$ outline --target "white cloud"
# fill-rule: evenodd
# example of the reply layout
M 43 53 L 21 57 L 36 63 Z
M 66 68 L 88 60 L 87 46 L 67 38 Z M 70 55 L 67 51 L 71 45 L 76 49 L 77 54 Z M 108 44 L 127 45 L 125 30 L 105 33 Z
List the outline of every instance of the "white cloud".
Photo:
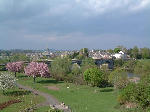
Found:
M 142 9 L 143 9 L 149 6 L 150 8 L 150 0 L 141 0 L 138 5 L 136 5 L 132 7 L 129 8 L 133 11 L 136 11 Z
M 88 10 L 96 13 L 99 14 L 105 13 L 109 11 L 116 10 L 122 10 L 120 9 L 127 11 L 135 11 L 142 10 L 146 8 L 150 7 L 150 0 L 76 0 L 76 4 L 77 3 L 81 5 L 81 3 L 83 7 Z

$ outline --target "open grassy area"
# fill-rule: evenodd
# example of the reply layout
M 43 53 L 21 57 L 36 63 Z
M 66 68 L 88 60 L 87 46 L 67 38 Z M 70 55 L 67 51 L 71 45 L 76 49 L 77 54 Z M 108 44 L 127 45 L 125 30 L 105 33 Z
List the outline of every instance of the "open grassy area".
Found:
M 35 105 L 36 104 L 37 104 L 44 101 L 45 99 L 42 97 L 37 95 L 33 95 L 30 91 L 27 91 L 16 88 L 12 88 L 12 89 L 5 91 L 4 95 L 2 91 L 0 91 L 0 104 L 4 104 L 2 103 L 12 100 L 18 100 L 22 101 L 20 103 L 16 103 L 11 105 L 7 107 L 2 110 L 0 110 L 0 111 L 5 112 L 17 112 L 22 111 Z
M 54 96 L 60 101 L 63 102 L 61 101 L 65 102 L 65 104 L 69 105 L 73 111 L 74 112 L 119 112 L 119 110 L 115 109 L 116 104 L 117 106 L 116 95 L 117 94 L 114 90 L 113 92 L 113 88 L 103 88 L 91 87 L 83 85 L 84 86 L 71 84 L 70 83 L 58 82 L 55 80 L 48 78 L 47 79 L 43 78 L 38 78 L 37 77 L 35 85 L 33 82 L 33 78 L 31 77 L 27 77 L 22 74 L 17 74 L 19 79 L 18 81 L 19 83 L 24 85 L 29 86 L 43 92 L 48 93 Z M 58 89 L 56 90 L 48 89 L 48 87 L 54 87 Z M 67 88 L 68 87 L 70 88 Z

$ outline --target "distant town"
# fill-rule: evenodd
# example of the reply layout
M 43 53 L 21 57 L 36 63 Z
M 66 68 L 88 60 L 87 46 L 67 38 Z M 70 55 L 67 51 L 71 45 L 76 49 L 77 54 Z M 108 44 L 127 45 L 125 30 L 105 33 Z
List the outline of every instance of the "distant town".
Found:
M 148 48 L 139 48 L 136 46 L 133 48 L 128 49 L 122 46 L 119 46 L 114 49 L 102 50 L 94 49 L 90 50 L 87 48 L 83 48 L 79 50 L 57 50 L 46 48 L 48 49 L 40 50 L 21 50 L 17 49 L 11 50 L 0 50 L 0 56 L 1 64 L 6 64 L 7 62 L 20 61 L 25 61 L 29 62 L 34 61 L 44 62 L 48 64 L 50 64 L 54 59 L 58 57 L 63 58 L 67 57 L 71 59 L 72 59 L 72 63 L 76 63 L 79 65 L 80 65 L 83 59 L 87 57 L 87 58 L 91 58 L 96 61 L 94 63 L 100 67 L 104 65 L 106 65 L 109 69 L 113 69 L 114 65 L 114 60 L 124 60 L 124 61 L 132 59 L 145 59 L 145 58 L 149 59 L 150 57 L 150 49 Z

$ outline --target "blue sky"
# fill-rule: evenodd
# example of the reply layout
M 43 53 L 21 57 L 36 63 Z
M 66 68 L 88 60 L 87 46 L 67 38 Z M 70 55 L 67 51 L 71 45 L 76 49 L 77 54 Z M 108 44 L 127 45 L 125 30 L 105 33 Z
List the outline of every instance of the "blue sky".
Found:
M 84 47 L 91 48 L 89 49 L 95 48 L 104 49 L 113 48 L 119 45 L 122 45 L 128 48 L 132 47 L 136 45 L 140 47 L 150 47 L 150 0 L 0 0 L 0 49 L 37 49 L 51 48 L 56 49 L 79 49 Z

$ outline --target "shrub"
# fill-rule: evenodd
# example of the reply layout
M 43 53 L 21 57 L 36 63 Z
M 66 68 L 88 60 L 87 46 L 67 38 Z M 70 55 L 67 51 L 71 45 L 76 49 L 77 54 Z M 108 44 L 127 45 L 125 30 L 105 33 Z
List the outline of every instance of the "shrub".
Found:
M 0 89 L 4 91 L 15 86 L 16 85 L 16 81 L 17 79 L 12 75 L 8 73 L 1 73 L 0 76 Z
M 79 65 L 75 63 L 75 64 L 72 65 L 72 74 L 75 75 L 79 75 L 81 73 L 80 66 Z
M 135 89 L 136 85 L 133 83 L 129 83 L 125 88 L 121 90 L 119 97 L 118 95 L 118 100 L 120 104 L 124 104 L 128 102 L 134 102 L 135 100 L 134 96 L 135 98 Z
M 0 65 L 0 71 L 6 71 L 6 67 L 2 65 Z
M 64 77 L 64 79 L 66 82 L 73 83 L 77 85 L 81 85 L 85 84 L 85 82 L 82 76 L 83 75 L 75 75 L 71 73 L 69 74 L 68 75 Z
M 110 74 L 108 78 L 109 78 L 109 82 L 111 82 L 114 86 L 116 89 L 121 89 L 125 87 L 126 87 L 129 82 L 129 80 L 127 76 L 127 73 L 123 70 L 120 68 L 117 69 Z
M 150 77 L 147 77 L 144 79 L 139 83 L 137 85 L 135 89 L 136 89 L 135 94 L 135 100 L 141 107 L 145 109 L 146 108 L 150 106 Z
M 143 110 L 147 110 L 149 108 L 150 104 L 150 76 L 147 77 L 137 84 L 131 83 L 133 84 L 128 84 L 125 88 L 121 90 L 119 97 L 118 95 L 118 100 L 120 104 L 125 104 L 127 102 L 133 102 L 137 104 L 137 106 L 143 108 Z
M 87 69 L 84 73 L 84 79 L 85 81 L 93 86 L 103 86 L 101 85 L 104 79 L 104 75 L 103 77 L 104 74 L 101 70 L 95 67 L 96 68 L 91 68 Z

